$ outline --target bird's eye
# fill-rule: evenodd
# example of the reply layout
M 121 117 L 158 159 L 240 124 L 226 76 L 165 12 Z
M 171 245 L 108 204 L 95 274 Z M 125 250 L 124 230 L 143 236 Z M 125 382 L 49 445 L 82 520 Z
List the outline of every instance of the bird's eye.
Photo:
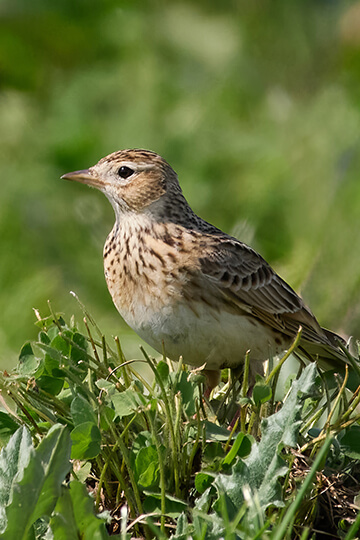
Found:
M 118 175 L 122 178 L 125 179 L 131 176 L 134 172 L 132 169 L 126 166 L 121 166 L 118 171 Z

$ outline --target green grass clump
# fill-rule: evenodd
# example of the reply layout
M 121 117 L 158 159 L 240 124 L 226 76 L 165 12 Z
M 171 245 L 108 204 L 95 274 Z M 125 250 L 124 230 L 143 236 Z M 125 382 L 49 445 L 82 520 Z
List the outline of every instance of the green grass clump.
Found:
M 225 373 L 221 385 L 210 401 L 203 398 L 204 377 L 199 370 L 191 372 L 180 362 L 174 365 L 164 357 L 156 362 L 143 351 L 144 361 L 154 374 L 151 383 L 135 370 L 133 362 L 125 360 L 118 338 L 110 345 L 89 315 L 85 313 L 83 333 L 72 317 L 69 323 L 51 311 L 48 317 L 37 314 L 39 330 L 38 342 L 25 344 L 21 350 L 18 364 L 12 373 L 3 372 L 0 379 L 2 410 L 0 414 L 0 436 L 3 449 L 0 455 L 0 536 L 5 539 L 102 538 L 114 535 L 122 539 L 138 538 L 207 539 L 252 539 L 315 538 L 326 499 L 333 516 L 325 531 L 348 540 L 355 538 L 360 525 L 360 516 L 352 502 L 360 484 L 360 416 L 357 411 L 360 394 L 346 391 L 346 377 L 320 376 L 315 364 L 310 364 L 288 382 L 288 391 L 279 402 L 274 399 L 280 369 L 286 357 L 264 378 L 259 377 L 249 392 L 247 375 L 250 358 L 246 357 L 244 374 L 240 380 Z M 337 482 L 336 495 L 330 488 Z M 295 350 L 300 334 L 292 345 Z

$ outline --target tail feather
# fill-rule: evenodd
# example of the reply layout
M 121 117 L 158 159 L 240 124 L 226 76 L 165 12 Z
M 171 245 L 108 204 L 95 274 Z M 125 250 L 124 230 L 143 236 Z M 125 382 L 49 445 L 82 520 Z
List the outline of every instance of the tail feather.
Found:
M 327 344 L 305 340 L 301 340 L 299 349 L 311 360 L 316 360 L 322 370 L 335 370 L 341 374 L 345 374 L 345 366 L 349 365 L 349 380 L 351 376 L 351 387 L 355 388 L 360 385 L 360 365 L 359 358 L 356 358 L 353 352 L 350 352 L 347 342 L 339 335 L 327 329 L 320 328 L 326 337 L 328 342 Z M 343 349 L 347 349 L 346 353 Z
M 322 327 L 321 329 L 325 334 L 331 344 L 337 349 L 339 349 L 339 343 L 341 343 L 344 347 L 348 346 L 344 338 L 336 333 Z

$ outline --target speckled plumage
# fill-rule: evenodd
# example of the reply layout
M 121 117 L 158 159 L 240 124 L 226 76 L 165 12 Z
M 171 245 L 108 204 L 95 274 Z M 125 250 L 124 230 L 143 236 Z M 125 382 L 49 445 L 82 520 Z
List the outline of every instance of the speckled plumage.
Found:
M 250 349 L 252 374 L 261 370 L 261 363 L 272 354 L 278 354 L 287 349 L 301 325 L 303 329 L 300 349 L 304 354 L 337 364 L 347 360 L 337 344 L 338 337 L 320 326 L 310 310 L 288 284 L 278 276 L 266 261 L 250 247 L 206 222 L 194 213 L 183 196 L 176 174 L 167 162 L 157 154 L 144 150 L 123 150 L 109 155 L 87 170 L 66 174 L 63 178 L 79 181 L 98 188 L 108 197 L 115 211 L 116 220 L 104 246 L 104 262 L 106 282 L 115 305 L 126 322 L 146 341 L 156 349 L 162 351 L 162 342 L 169 357 L 176 360 L 182 355 L 186 363 L 195 366 L 206 364 L 206 369 L 213 370 L 225 367 L 236 367 L 242 364 L 246 351 Z

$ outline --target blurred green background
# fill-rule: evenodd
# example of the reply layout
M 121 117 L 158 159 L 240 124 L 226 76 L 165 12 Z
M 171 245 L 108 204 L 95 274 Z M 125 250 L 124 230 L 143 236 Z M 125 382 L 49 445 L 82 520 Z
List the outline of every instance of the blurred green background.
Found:
M 33 306 L 46 315 L 48 298 L 56 311 L 81 314 L 69 291 L 74 289 L 107 335 L 119 334 L 129 356 L 138 355 L 138 339 L 125 327 L 113 306 L 103 278 L 102 245 L 113 223 L 112 208 L 99 192 L 58 179 L 62 173 L 91 166 L 101 157 L 120 148 L 141 147 L 160 152 L 179 174 L 184 192 L 197 214 L 254 246 L 304 297 L 323 325 L 360 338 L 360 2 L 321 0 L 306 1 L 288 0 L 146 2 L 105 0 L 63 0 L 55 3 L 47 0 L 1 0 L 0 5 L 0 281 L 0 367 L 11 367 L 23 342 L 37 336 Z

